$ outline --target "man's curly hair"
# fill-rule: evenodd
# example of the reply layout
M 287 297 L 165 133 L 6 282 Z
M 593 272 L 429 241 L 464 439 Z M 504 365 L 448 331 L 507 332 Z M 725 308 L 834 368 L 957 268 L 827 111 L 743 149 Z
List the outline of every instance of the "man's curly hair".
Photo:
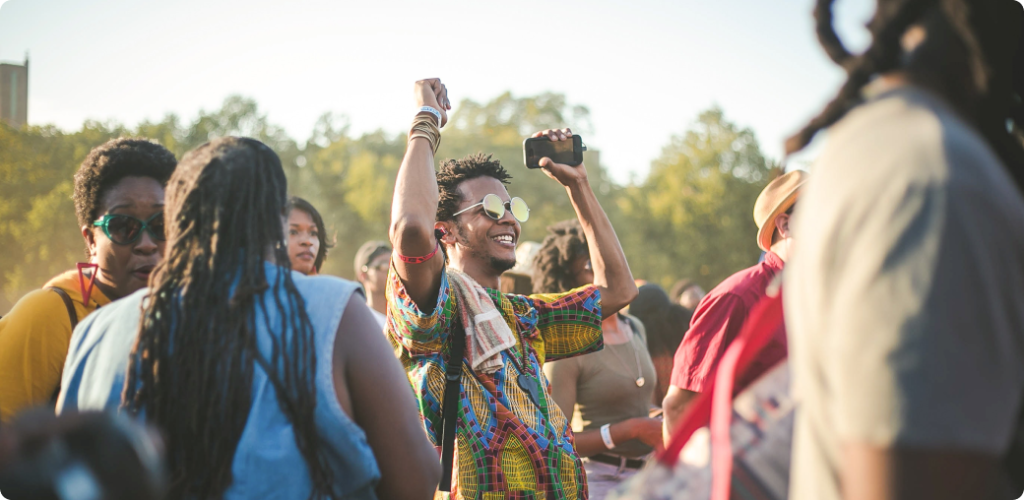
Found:
M 74 192 L 73 197 L 77 218 L 80 226 L 88 226 L 98 218 L 99 204 L 107 190 L 125 177 L 133 176 L 154 178 L 164 187 L 177 165 L 176 157 L 163 146 L 148 139 L 123 137 L 111 140 L 93 149 L 81 164 L 74 177 Z
M 457 160 L 449 159 L 443 162 L 437 174 L 437 182 L 439 194 L 439 198 L 436 215 L 436 221 L 451 221 L 462 200 L 458 188 L 462 182 L 484 176 L 492 177 L 507 185 L 512 178 L 497 159 L 493 159 L 491 155 L 478 153 Z
M 569 264 L 576 258 L 589 255 L 589 248 L 581 224 L 575 219 L 570 219 L 553 224 L 547 228 L 548 233 L 542 243 L 541 248 L 534 257 L 532 268 L 533 293 L 553 293 L 562 292 L 583 285 L 582 283 L 576 283 Z

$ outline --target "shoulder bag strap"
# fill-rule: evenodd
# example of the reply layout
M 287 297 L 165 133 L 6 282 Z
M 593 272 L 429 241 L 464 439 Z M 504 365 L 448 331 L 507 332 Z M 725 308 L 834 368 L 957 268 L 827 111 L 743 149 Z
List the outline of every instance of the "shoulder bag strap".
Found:
M 754 360 L 758 352 L 770 339 L 774 333 L 774 328 L 759 328 L 758 325 L 770 322 L 774 325 L 776 321 L 782 322 L 781 291 L 778 296 L 767 298 L 755 305 L 743 326 L 740 333 L 727 350 L 714 375 L 705 386 L 704 392 L 699 393 L 686 408 L 666 447 L 657 457 L 658 461 L 668 467 L 673 467 L 677 463 L 681 451 L 694 432 L 712 422 L 712 397 L 716 392 L 716 387 L 719 382 L 717 374 L 723 371 L 723 366 L 729 365 L 733 374 L 743 374 Z M 730 391 L 724 391 L 730 403 L 736 391 L 736 387 L 730 387 Z M 733 383 L 734 375 L 729 377 L 729 385 Z M 726 356 L 733 358 L 726 364 Z
M 58 287 L 53 286 L 47 288 L 57 293 L 61 298 L 66 308 L 71 324 L 72 331 L 76 327 L 78 320 L 77 314 L 72 300 L 66 291 Z
M 58 287 L 52 286 L 47 288 L 57 293 L 61 298 L 66 308 L 70 320 L 72 332 L 78 324 L 78 319 L 73 302 L 67 292 Z M 56 403 L 60 390 L 59 383 L 58 386 L 51 397 L 51 402 Z
M 450 333 L 451 341 L 451 348 L 445 373 L 446 379 L 442 413 L 442 451 L 441 455 L 442 471 L 439 488 L 440 491 L 451 492 L 453 469 L 453 462 L 461 387 L 461 377 L 465 347 L 465 333 L 458 308 L 456 308 Z

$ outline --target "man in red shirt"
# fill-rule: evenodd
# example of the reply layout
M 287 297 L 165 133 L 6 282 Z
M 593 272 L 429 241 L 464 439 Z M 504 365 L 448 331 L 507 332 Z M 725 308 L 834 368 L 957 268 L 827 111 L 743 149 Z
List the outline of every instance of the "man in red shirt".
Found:
M 720 359 L 728 346 L 738 334 L 752 307 L 765 296 L 768 285 L 782 269 L 789 255 L 793 238 L 789 228 L 790 216 L 801 187 L 807 180 L 807 172 L 796 170 L 779 177 L 767 185 L 755 202 L 754 217 L 758 227 L 757 244 L 766 253 L 763 261 L 754 266 L 736 273 L 725 280 L 707 294 L 698 305 L 691 320 L 690 327 L 675 355 L 670 387 L 663 401 L 664 421 L 664 434 L 666 443 L 684 411 L 696 394 L 704 391 L 714 374 Z M 786 356 L 785 338 L 781 337 L 764 349 L 754 365 L 766 369 Z

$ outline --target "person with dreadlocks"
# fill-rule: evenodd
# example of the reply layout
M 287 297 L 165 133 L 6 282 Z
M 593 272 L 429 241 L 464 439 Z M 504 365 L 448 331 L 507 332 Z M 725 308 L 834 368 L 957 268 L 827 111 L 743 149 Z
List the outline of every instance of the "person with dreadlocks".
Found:
M 284 230 L 287 185 L 279 157 L 259 140 L 229 137 L 208 142 L 185 156 L 169 183 L 167 198 L 167 258 L 156 269 L 149 289 L 140 291 L 90 316 L 75 330 L 64 373 L 58 411 L 121 408 L 144 418 L 165 433 L 170 476 L 170 498 L 427 499 L 434 493 L 439 469 L 434 452 L 424 436 L 405 376 L 362 299 L 355 296 L 358 284 L 328 276 L 308 277 L 291 270 Z
M 48 404 L 51 409 L 59 386 L 72 332 L 79 321 L 99 309 L 146 286 L 150 273 L 162 258 L 164 250 L 164 187 L 178 162 L 175 156 L 163 146 L 148 139 L 123 137 L 111 140 L 91 150 L 75 174 L 73 199 L 81 235 L 84 240 L 88 261 L 51 279 L 45 286 L 24 296 L 0 322 L 0 422 L 9 423 L 17 413 L 37 405 Z
M 644 465 L 644 459 L 662 442 L 662 423 L 660 419 L 650 417 L 652 395 L 657 385 L 656 372 L 647 348 L 647 336 L 644 326 L 636 317 L 619 312 L 602 320 L 605 349 L 568 359 L 552 360 L 544 364 L 543 370 L 549 381 L 552 398 L 569 418 L 579 423 L 574 429 L 576 451 L 584 460 L 590 500 L 603 500 L 613 488 L 638 471 Z M 548 293 L 577 288 L 591 283 L 594 277 L 587 243 L 582 227 L 576 219 L 570 219 L 547 227 L 548 233 L 533 261 L 533 293 Z
M 395 186 L 390 234 L 394 250 L 387 291 L 388 309 L 387 335 L 396 349 L 416 392 L 427 434 L 440 451 L 445 468 L 440 489 L 459 499 L 534 498 L 587 498 L 586 479 L 567 418 L 552 399 L 541 371 L 544 362 L 593 352 L 603 347 L 601 320 L 616 313 L 636 296 L 637 290 L 613 228 L 590 187 L 584 164 L 574 167 L 541 159 L 543 172 L 564 186 L 588 241 L 594 284 L 558 293 L 525 296 L 499 293 L 501 273 L 516 265 L 515 245 L 529 213 L 522 199 L 510 197 L 506 187 L 511 177 L 498 161 L 482 154 L 444 162 L 436 173 L 433 160 L 450 107 L 446 89 L 437 78 L 416 82 L 414 92 L 419 109 Z M 553 141 L 571 140 L 570 129 L 534 133 Z M 450 353 L 461 350 L 465 354 L 453 360 Z
M 795 429 L 790 498 L 797 500 L 924 499 L 1012 499 L 1021 494 L 1024 465 L 1020 462 L 1024 376 L 1024 154 L 1021 141 L 1024 53 L 1021 41 L 1024 9 L 1014 0 L 881 0 L 870 27 L 874 41 L 862 55 L 852 56 L 844 48 L 832 28 L 831 0 L 817 1 L 818 34 L 827 51 L 848 72 L 848 80 L 822 113 L 787 143 L 788 153 L 800 150 L 825 126 L 829 133 L 794 221 L 796 258 L 784 278 L 784 300 L 791 347 L 794 390 L 800 398 Z

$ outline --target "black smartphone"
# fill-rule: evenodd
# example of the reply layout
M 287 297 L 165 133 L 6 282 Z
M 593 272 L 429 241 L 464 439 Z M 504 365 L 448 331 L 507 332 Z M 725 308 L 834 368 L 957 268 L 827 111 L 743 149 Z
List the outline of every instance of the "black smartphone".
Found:
M 575 166 L 580 165 L 583 161 L 583 152 L 587 150 L 580 135 L 572 135 L 571 140 L 561 141 L 550 141 L 546 136 L 524 139 L 524 160 L 527 167 L 533 169 L 540 168 L 538 162 L 546 156 L 555 162 Z

